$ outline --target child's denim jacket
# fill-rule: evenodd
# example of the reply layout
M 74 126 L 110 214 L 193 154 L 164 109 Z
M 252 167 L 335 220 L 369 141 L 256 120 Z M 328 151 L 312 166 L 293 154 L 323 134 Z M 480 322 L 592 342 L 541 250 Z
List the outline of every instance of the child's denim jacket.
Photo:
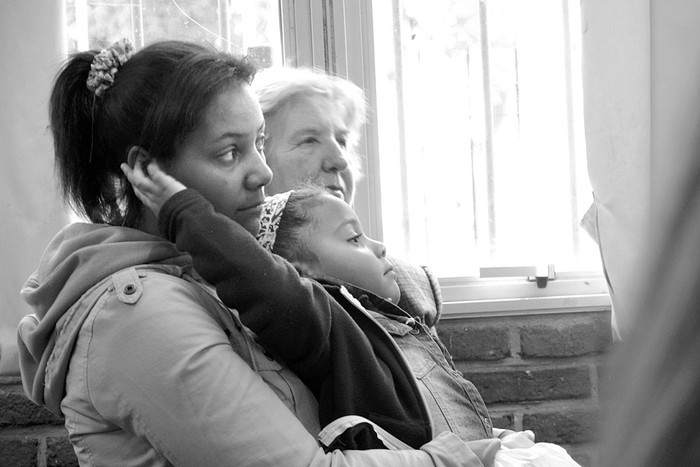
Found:
M 397 306 L 367 291 L 344 283 L 345 288 L 357 299 L 362 306 L 388 333 L 400 348 L 419 383 L 419 387 L 422 393 L 432 417 L 434 435 L 444 431 L 451 431 L 465 441 L 489 438 L 493 436 L 491 420 L 484 402 L 476 387 L 456 369 L 449 353 L 432 329 L 424 324 L 420 318 L 414 318 Z

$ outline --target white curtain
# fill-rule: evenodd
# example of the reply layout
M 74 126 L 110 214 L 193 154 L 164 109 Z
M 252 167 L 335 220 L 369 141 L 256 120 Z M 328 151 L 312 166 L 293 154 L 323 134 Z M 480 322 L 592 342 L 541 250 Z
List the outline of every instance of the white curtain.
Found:
M 29 312 L 19 297 L 19 291 L 25 280 L 34 269 L 47 242 L 67 220 L 66 209 L 59 203 L 53 175 L 53 150 L 48 130 L 47 103 L 51 84 L 63 56 L 63 2 L 55 0 L 11 0 L 0 2 L 0 61 L 2 68 L 0 75 L 0 196 L 0 254 L 1 261 L 0 274 L 0 375 L 17 373 L 16 326 L 21 316 Z
M 586 133 L 590 177 L 596 199 L 601 250 L 610 280 L 615 336 L 624 339 L 635 324 L 637 286 L 655 275 L 654 264 L 648 262 L 647 253 L 667 223 L 671 208 L 678 203 L 678 186 L 684 181 L 688 157 L 696 157 L 697 142 L 700 137 L 700 43 L 698 29 L 700 22 L 700 0 L 582 0 L 584 92 Z
M 651 115 L 650 76 L 651 49 L 650 30 L 650 2 L 645 0 L 582 0 L 583 64 L 584 105 L 589 174 L 595 200 L 599 245 L 610 288 L 613 311 L 613 332 L 616 339 L 623 337 L 635 317 L 631 304 L 635 294 L 635 276 L 649 234 L 651 145 L 650 138 Z
M 651 34 L 652 41 L 651 62 L 652 129 L 651 191 L 652 195 L 651 210 L 653 227 L 666 224 L 669 207 L 677 203 L 677 188 L 686 175 L 688 157 L 697 157 L 698 138 L 700 131 L 700 0 L 651 0 L 652 21 Z

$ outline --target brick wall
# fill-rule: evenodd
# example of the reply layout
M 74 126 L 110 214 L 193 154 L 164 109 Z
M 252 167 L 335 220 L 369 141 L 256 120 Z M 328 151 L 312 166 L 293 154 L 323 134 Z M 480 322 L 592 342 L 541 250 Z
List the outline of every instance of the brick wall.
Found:
M 67 436 L 62 419 L 55 416 L 48 411 L 34 404 L 25 397 L 18 377 L 0 377 L 0 467 L 49 466 L 77 466 L 78 464 Z
M 600 370 L 611 341 L 609 310 L 602 311 L 481 318 L 442 319 L 438 326 L 438 332 L 453 356 L 458 369 L 479 389 L 489 409 L 496 427 L 534 431 L 537 440 L 562 445 L 584 467 L 598 467 L 595 444 L 598 431 Z
M 598 463 L 595 452 L 599 403 L 598 399 L 599 375 L 605 352 L 610 343 L 609 310 L 592 312 L 483 318 L 444 319 L 438 326 L 438 332 L 453 355 L 457 366 L 480 390 L 490 410 L 495 426 L 502 428 L 534 430 L 538 440 L 561 444 L 585 467 L 596 467 Z M 30 402 L 24 397 L 19 377 L 0 377 L 0 467 L 40 466 L 68 466 L 77 464 L 60 419 Z

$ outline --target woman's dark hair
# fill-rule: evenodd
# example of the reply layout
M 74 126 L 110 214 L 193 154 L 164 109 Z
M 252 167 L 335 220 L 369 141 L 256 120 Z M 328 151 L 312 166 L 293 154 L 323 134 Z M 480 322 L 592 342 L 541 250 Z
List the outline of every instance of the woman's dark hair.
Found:
M 116 73 L 113 85 L 99 98 L 88 89 L 86 83 L 91 64 L 98 50 L 73 54 L 56 78 L 50 99 L 50 126 L 53 136 L 57 169 L 64 198 L 76 211 L 94 222 L 135 226 L 144 208 L 120 169 L 120 164 L 126 161 L 129 150 L 136 145 L 145 149 L 153 158 L 166 164 L 173 157 L 177 148 L 201 120 L 204 112 L 215 97 L 230 87 L 245 83 L 250 84 L 256 69 L 247 59 L 222 53 L 204 45 L 179 41 L 164 41 L 149 45 L 133 55 Z
M 311 252 L 308 245 L 302 238 L 302 229 L 316 228 L 316 220 L 311 217 L 311 210 L 323 203 L 323 196 L 331 196 L 321 187 L 314 185 L 306 185 L 291 194 L 286 204 L 278 226 L 272 252 L 286 259 L 296 267 L 303 275 L 306 271 L 306 266 L 315 264 L 318 260 L 317 256 Z

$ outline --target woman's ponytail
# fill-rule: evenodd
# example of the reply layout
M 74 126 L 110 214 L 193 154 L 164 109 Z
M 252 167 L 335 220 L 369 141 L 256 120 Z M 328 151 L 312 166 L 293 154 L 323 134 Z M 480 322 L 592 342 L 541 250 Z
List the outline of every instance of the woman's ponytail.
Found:
M 94 136 L 95 118 L 99 116 L 100 99 L 88 89 L 86 83 L 96 50 L 74 54 L 57 75 L 50 98 L 49 109 L 50 127 L 53 135 L 56 167 L 65 201 L 80 214 L 95 222 L 103 222 L 111 210 L 118 207 L 113 203 L 108 203 L 105 207 L 105 187 L 111 187 L 109 171 L 105 169 L 105 162 L 102 157 L 96 156 Z

